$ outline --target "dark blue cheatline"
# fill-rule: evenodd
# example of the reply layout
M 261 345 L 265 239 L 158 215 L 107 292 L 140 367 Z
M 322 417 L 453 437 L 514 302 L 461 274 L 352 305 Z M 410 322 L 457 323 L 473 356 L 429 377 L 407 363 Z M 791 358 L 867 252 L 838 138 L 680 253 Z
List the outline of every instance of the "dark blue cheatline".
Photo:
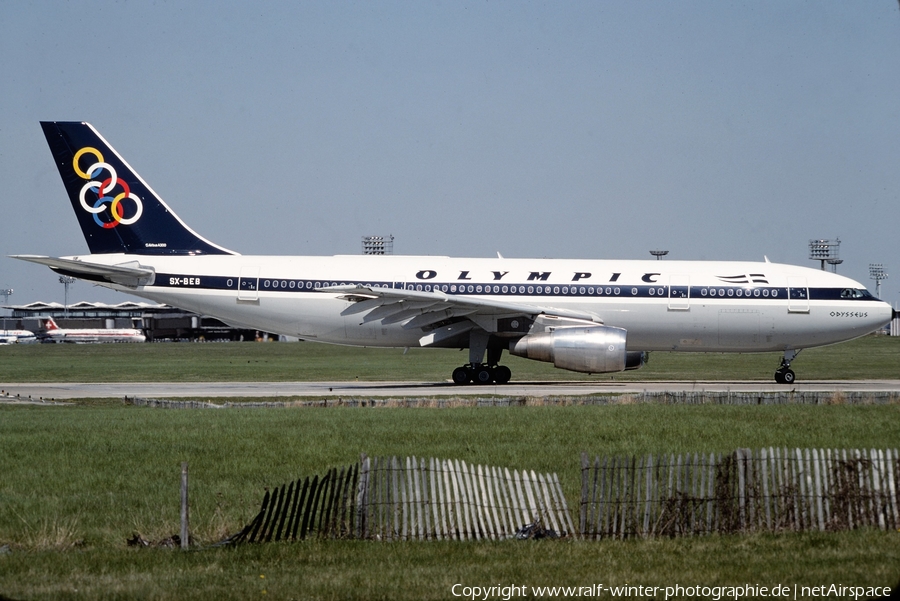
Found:
M 344 285 L 360 285 L 368 287 L 427 292 L 441 292 L 448 295 L 571 298 L 687 298 L 687 287 L 611 285 L 581 285 L 519 283 L 501 284 L 395 282 L 375 281 L 351 282 L 340 280 L 323 280 L 259 278 L 258 290 L 277 292 L 286 294 L 316 292 L 325 287 Z M 752 298 L 761 301 L 769 300 L 780 301 L 788 299 L 789 289 L 780 287 L 720 286 L 691 286 L 689 295 L 693 301 L 711 301 Z M 154 285 L 158 287 L 215 290 L 238 290 L 238 276 L 206 276 L 158 273 Z M 790 288 L 790 299 L 830 300 L 868 301 L 874 298 L 866 291 L 860 291 L 860 295 L 850 298 L 842 294 L 843 290 L 835 288 Z

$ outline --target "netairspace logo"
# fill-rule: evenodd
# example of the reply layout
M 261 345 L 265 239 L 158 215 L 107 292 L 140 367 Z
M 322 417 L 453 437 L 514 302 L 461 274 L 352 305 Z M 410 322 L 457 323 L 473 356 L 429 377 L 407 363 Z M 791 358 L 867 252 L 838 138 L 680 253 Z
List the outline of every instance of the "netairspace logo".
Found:
M 654 586 L 632 585 L 610 586 L 599 583 L 587 586 L 538 586 L 516 585 L 469 586 L 457 583 L 451 589 L 451 594 L 455 597 L 472 601 L 486 601 L 493 598 L 508 601 L 516 597 L 557 598 L 595 598 L 605 596 L 613 597 L 681 599 L 694 597 L 719 601 L 726 599 L 736 601 L 747 598 L 783 598 L 787 599 L 838 598 L 858 600 L 875 597 L 885 597 L 891 594 L 891 587 L 863 587 L 838 584 L 811 586 L 794 585 L 790 586 L 777 584 L 772 586 L 751 585 L 729 586 L 681 586 Z

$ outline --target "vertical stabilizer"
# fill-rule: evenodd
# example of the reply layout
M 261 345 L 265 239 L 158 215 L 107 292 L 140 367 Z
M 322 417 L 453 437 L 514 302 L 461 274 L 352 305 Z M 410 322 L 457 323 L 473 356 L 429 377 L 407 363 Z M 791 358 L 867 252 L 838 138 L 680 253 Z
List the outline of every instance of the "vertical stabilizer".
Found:
M 161 255 L 237 254 L 200 237 L 184 223 L 90 124 L 81 122 L 42 122 L 41 125 L 91 253 L 95 254 L 114 253 Z

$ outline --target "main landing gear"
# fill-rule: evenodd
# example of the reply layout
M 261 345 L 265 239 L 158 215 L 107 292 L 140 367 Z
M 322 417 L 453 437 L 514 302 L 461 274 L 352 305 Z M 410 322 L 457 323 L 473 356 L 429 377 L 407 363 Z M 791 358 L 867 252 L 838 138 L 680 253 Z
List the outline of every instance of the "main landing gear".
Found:
M 795 380 L 795 373 L 790 369 L 790 365 L 794 358 L 799 354 L 800 350 L 786 350 L 780 366 L 776 371 L 774 375 L 775 381 L 780 384 L 793 384 Z
M 508 383 L 511 377 L 511 370 L 505 366 L 496 365 L 492 366 L 485 364 L 468 364 L 455 369 L 452 374 L 452 378 L 455 384 L 465 384 L 469 383 L 482 384 L 504 384 Z
M 455 369 L 452 374 L 453 383 L 460 385 L 469 383 L 482 384 L 505 384 L 509 382 L 511 377 L 511 370 L 505 366 L 498 365 L 502 354 L 502 348 L 487 348 L 489 336 L 483 329 L 473 329 L 469 336 L 469 363 Z M 485 352 L 487 356 L 487 362 L 484 364 Z

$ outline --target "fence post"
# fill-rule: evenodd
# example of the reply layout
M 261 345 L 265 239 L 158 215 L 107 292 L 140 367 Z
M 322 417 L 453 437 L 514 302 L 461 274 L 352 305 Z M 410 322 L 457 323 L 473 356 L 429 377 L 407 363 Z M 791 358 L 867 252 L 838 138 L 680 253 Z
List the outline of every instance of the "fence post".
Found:
M 369 500 L 369 460 L 365 453 L 360 453 L 360 468 L 357 488 L 356 507 L 357 516 L 356 533 L 356 537 L 362 539 L 368 538 L 369 533 L 368 526 Z
M 900 528 L 900 513 L 898 513 L 898 501 L 897 488 L 894 475 L 900 461 L 896 449 L 894 449 L 892 454 L 891 449 L 886 449 L 886 469 L 888 478 L 887 483 L 890 506 L 893 518 L 893 528 Z
M 188 500 L 188 462 L 182 462 L 181 467 L 181 533 L 180 537 L 182 550 L 187 550 L 189 547 L 189 523 Z
M 589 467 L 589 459 L 586 452 L 581 452 L 582 476 L 582 483 L 579 528 L 579 533 L 584 536 L 587 526 L 588 489 Z

